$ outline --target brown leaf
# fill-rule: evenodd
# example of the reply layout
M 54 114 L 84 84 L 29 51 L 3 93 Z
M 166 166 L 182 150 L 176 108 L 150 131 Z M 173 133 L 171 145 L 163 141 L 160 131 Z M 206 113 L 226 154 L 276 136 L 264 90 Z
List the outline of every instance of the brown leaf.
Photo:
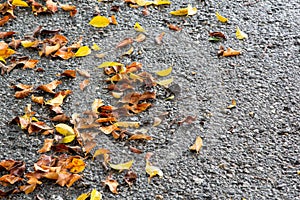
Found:
M 0 26 L 2 26 L 9 21 L 10 17 L 7 15 L 2 18 L 0 18 Z
M 36 184 L 32 184 L 30 185 L 26 185 L 20 186 L 20 190 L 24 192 L 26 193 L 24 194 L 28 194 L 34 191 L 36 187 Z
M 131 136 L 128 140 L 143 140 L 141 139 L 148 140 L 152 140 L 152 137 L 144 134 L 135 134 Z
M 40 61 L 38 60 L 31 59 L 26 62 L 25 63 L 23 67 L 23 69 L 27 69 L 27 68 L 31 69 L 35 68 L 36 64 Z
M 44 146 L 36 152 L 40 153 L 44 153 L 50 151 L 54 141 L 54 139 L 45 139 L 44 142 Z
M 85 154 L 87 154 L 98 144 L 96 142 L 92 141 L 89 141 L 85 142 L 84 146 Z
M 49 120 L 52 120 L 50 121 L 59 122 L 65 122 L 70 120 L 70 118 L 64 114 L 61 114 L 57 115 Z
M 86 79 L 79 84 L 80 88 L 81 91 L 82 89 L 82 92 L 85 88 L 86 87 L 89 85 L 90 81 L 89 79 Z
M 181 125 L 184 123 L 190 124 L 196 120 L 197 118 L 197 116 L 187 116 L 186 118 L 182 120 L 177 122 L 180 126 Z
M 94 158 L 100 155 L 102 155 L 110 153 L 110 151 L 108 149 L 100 148 L 96 150 L 93 156 L 93 161 L 94 159 Z
M 13 184 L 17 182 L 22 181 L 23 179 L 19 177 L 14 175 L 6 174 L 7 175 L 2 175 L 4 176 L 0 177 L 0 183 L 3 185 L 5 185 L 5 183 Z
M 27 130 L 29 134 L 34 133 L 40 132 L 42 130 L 49 130 L 53 128 L 51 128 L 44 123 L 46 122 L 38 121 L 36 122 L 31 122 L 29 125 Z
M 162 44 L 162 41 L 165 34 L 165 32 L 162 32 L 162 33 L 155 37 L 155 42 L 160 45 Z
M 125 38 L 125 39 L 121 41 L 121 42 L 117 44 L 116 48 L 121 48 L 133 43 L 135 41 L 131 38 Z
M 203 144 L 203 143 L 202 139 L 199 135 L 196 139 L 195 143 L 191 146 L 190 147 L 189 149 L 192 150 L 196 151 L 198 154 L 201 148 L 202 148 Z
M 43 50 L 42 55 L 45 54 L 45 56 L 48 56 L 53 53 L 60 49 L 60 47 L 61 47 L 59 43 L 58 43 L 53 46 L 46 46 L 48 45 L 44 46 Z
M 108 186 L 111 192 L 115 194 L 118 194 L 117 190 L 117 186 L 119 185 L 117 181 L 112 179 L 111 175 L 107 177 L 105 181 L 102 181 L 102 183 L 104 186 Z
M 183 29 L 177 26 L 172 24 L 168 24 L 169 29 L 172 30 L 176 31 L 180 31 Z
M 20 38 L 19 40 L 15 40 L 13 37 L 11 41 L 9 44 L 10 47 L 14 49 L 17 49 L 20 45 L 22 40 Z
M 74 78 L 76 77 L 76 70 L 66 70 L 60 75 L 63 76 Z
M 130 151 L 134 153 L 139 154 L 143 153 L 143 151 L 134 147 L 130 146 L 129 147 Z
M 92 76 L 87 72 L 89 71 L 84 70 L 76 69 L 79 75 L 85 77 L 85 78 L 89 78 Z
M 54 13 L 58 11 L 58 7 L 56 3 L 51 0 L 46 0 L 46 5 L 47 9 L 51 11 L 53 13 Z
M 9 37 L 15 34 L 17 32 L 11 31 L 7 31 L 9 32 L 0 32 L 0 39 L 2 39 L 8 37 Z
M 24 98 L 28 96 L 32 93 L 32 89 L 25 89 L 21 91 L 17 91 L 15 94 L 15 97 L 19 99 L 20 99 Z
M 221 32 L 211 32 L 210 31 L 209 36 L 213 37 L 217 37 L 221 38 L 226 39 L 226 36 Z
M 75 56 L 75 52 L 74 54 L 71 50 L 73 49 L 69 48 L 62 47 L 62 48 L 57 51 L 53 56 L 55 57 L 57 56 L 65 60 L 69 59 Z
M 51 82 L 51 83 L 43 85 L 41 85 L 36 89 L 42 90 L 46 92 L 54 94 L 55 92 L 53 91 L 58 85 L 62 83 L 62 82 L 58 80 L 55 80 Z
M 124 178 L 125 182 L 131 187 L 132 186 L 135 181 L 136 183 L 137 178 L 137 174 L 136 173 L 132 171 L 128 171 L 125 175 Z

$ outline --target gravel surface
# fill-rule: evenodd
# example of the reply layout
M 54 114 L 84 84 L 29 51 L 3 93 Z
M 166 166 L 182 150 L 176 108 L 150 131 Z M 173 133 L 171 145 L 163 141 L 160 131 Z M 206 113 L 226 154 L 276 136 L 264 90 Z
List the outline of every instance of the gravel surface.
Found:
M 38 85 L 48 83 L 53 80 L 62 78 L 56 76 L 67 69 L 86 69 L 91 73 L 91 85 L 83 92 L 79 90 L 79 83 L 85 78 L 78 76 L 74 79 L 64 78 L 59 90 L 70 89 L 74 92 L 63 104 L 63 110 L 69 115 L 89 109 L 94 99 L 99 98 L 112 105 L 116 103 L 106 91 L 103 70 L 95 67 L 104 61 L 115 60 L 128 64 L 134 61 L 142 62 L 144 70 L 152 73 L 155 77 L 154 72 L 173 65 L 172 75 L 174 79 L 170 90 L 176 93 L 176 99 L 169 101 L 164 100 L 168 97 L 167 91 L 161 88 L 160 95 L 149 110 L 130 119 L 141 122 L 143 128 L 147 128 L 154 140 L 146 142 L 115 141 L 110 135 L 97 134 L 97 147 L 103 147 L 110 150 L 113 164 L 135 159 L 133 169 L 138 175 L 137 181 L 130 189 L 123 180 L 124 173 L 113 172 L 113 176 L 120 184 L 117 195 L 102 187 L 101 182 L 109 175 L 110 171 L 105 171 L 101 165 L 101 159 L 88 160 L 83 179 L 77 182 L 70 188 L 60 187 L 51 182 L 46 182 L 29 195 L 21 194 L 13 194 L 7 199 L 33 199 L 37 195 L 46 199 L 76 199 L 81 193 L 88 192 L 95 188 L 103 194 L 103 199 L 275 199 L 300 199 L 300 177 L 297 173 L 300 169 L 300 65 L 299 52 L 300 37 L 298 31 L 300 25 L 299 2 L 293 0 L 288 3 L 284 1 L 185 1 L 173 0 L 171 6 L 149 7 L 150 16 L 143 16 L 142 8 L 134 9 L 122 1 L 113 1 L 105 2 L 77 0 L 71 2 L 78 7 L 78 13 L 72 19 L 67 12 L 60 11 L 56 14 L 35 16 L 27 8 L 18 8 L 15 12 L 17 18 L 2 27 L 1 31 L 18 31 L 16 38 L 22 38 L 40 25 L 48 29 L 61 29 L 63 34 L 73 43 L 83 36 L 83 45 L 92 46 L 95 42 L 102 48 L 99 52 L 108 54 L 104 59 L 95 58 L 96 51 L 89 56 L 67 60 L 40 58 L 36 51 L 20 48 L 17 52 L 40 60 L 37 66 L 44 68 L 46 72 L 38 72 L 16 68 L 10 74 L 0 77 L 0 103 L 1 125 L 0 160 L 9 159 L 24 160 L 29 168 L 41 156 L 36 151 L 42 147 L 44 139 L 49 137 L 38 134 L 28 135 L 15 125 L 8 125 L 9 120 L 24 113 L 25 104 L 31 103 L 30 98 L 15 99 L 13 90 L 8 86 L 19 83 Z M 135 51 L 130 57 L 120 57 L 127 49 L 115 49 L 117 43 L 127 37 L 135 37 L 137 34 L 133 28 L 135 22 L 139 22 L 146 30 L 146 42 L 133 44 Z M 144 154 L 134 154 L 129 149 L 129 144 L 154 154 L 150 161 L 164 172 L 163 178 L 154 177 L 149 185 L 145 169 Z M 109 26 L 103 29 L 95 28 L 88 24 L 94 14 L 97 5 L 102 16 L 116 15 L 119 24 Z M 173 17 L 168 12 L 187 6 L 188 2 L 199 9 L 197 14 L 189 17 Z M 220 45 L 243 51 L 241 55 L 234 57 L 216 57 Z M 208 31 L 220 31 L 226 34 L 228 40 L 218 43 L 209 43 L 208 38 Z M 201 136 L 204 144 L 198 155 L 188 150 L 197 136 Z M 49 118 L 49 110 L 45 107 L 32 104 L 39 118 Z M 248 34 L 248 39 L 241 41 L 235 38 L 235 29 L 237 25 Z M 169 112 L 158 127 L 151 127 L 154 117 Z M 196 120 L 190 124 L 185 123 L 179 126 L 176 122 L 188 116 L 197 116 Z M 229 18 L 229 23 L 225 24 L 217 21 L 215 15 L 216 11 Z M 177 24 L 184 29 L 179 32 L 168 30 L 167 23 Z M 153 39 L 162 32 L 166 33 L 162 45 L 157 45 Z M 233 98 L 238 102 L 235 109 L 226 109 Z M 112 5 L 120 5 L 120 11 L 116 13 L 110 10 Z

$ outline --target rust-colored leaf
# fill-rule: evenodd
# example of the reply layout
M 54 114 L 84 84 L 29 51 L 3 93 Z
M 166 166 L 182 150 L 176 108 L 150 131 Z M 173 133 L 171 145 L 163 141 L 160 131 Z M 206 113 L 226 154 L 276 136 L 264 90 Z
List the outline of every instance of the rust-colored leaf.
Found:
M 131 136 L 128 140 L 152 140 L 152 137 L 144 134 L 135 134 Z
M 60 75 L 63 76 L 64 76 L 72 78 L 76 78 L 76 70 L 66 70 Z
M 183 29 L 173 24 L 168 24 L 169 29 L 172 30 L 176 31 L 180 31 Z
M 0 18 L 0 26 L 2 26 L 9 21 L 10 17 L 7 15 L 2 18 Z
M 14 175 L 6 174 L 7 175 L 2 175 L 4 176 L 0 177 L 0 183 L 4 185 L 5 185 L 5 183 L 13 184 L 15 183 L 23 180 L 22 178 Z
M 236 50 L 230 49 L 232 48 L 227 48 L 227 50 L 223 52 L 222 56 L 226 57 L 231 56 L 236 56 L 241 54 L 241 52 Z
M 131 187 L 134 183 L 134 181 L 135 183 L 137 179 L 137 175 L 136 173 L 132 171 L 128 171 L 125 175 L 124 178 L 125 182 Z
M 70 120 L 70 118 L 64 114 L 61 114 L 57 115 L 49 120 L 52 120 L 50 121 L 59 122 L 65 122 Z
M 221 38 L 226 39 L 226 36 L 221 32 L 211 32 L 210 31 L 209 36 L 213 37 L 217 37 Z
M 130 146 L 129 147 L 130 151 L 134 153 L 139 154 L 143 153 L 143 151 L 134 147 Z
M 26 61 L 23 67 L 23 69 L 27 69 L 27 68 L 31 69 L 35 68 L 36 64 L 40 61 L 38 60 L 31 59 L 27 61 Z
M 46 0 L 46 6 L 48 10 L 49 10 L 53 13 L 57 12 L 58 10 L 58 8 L 57 3 L 56 3 L 51 0 Z
M 24 194 L 28 194 L 34 191 L 36 187 L 36 184 L 29 184 L 31 185 L 26 185 L 20 186 L 20 190 L 24 192 L 26 193 Z
M 8 37 L 9 37 L 15 34 L 17 32 L 11 31 L 7 31 L 9 32 L 0 32 L 0 39 L 2 39 Z
M 60 48 L 53 56 L 57 56 L 65 60 L 69 59 L 75 56 L 75 53 L 71 51 L 71 48 L 67 48 L 63 47 L 64 48 Z

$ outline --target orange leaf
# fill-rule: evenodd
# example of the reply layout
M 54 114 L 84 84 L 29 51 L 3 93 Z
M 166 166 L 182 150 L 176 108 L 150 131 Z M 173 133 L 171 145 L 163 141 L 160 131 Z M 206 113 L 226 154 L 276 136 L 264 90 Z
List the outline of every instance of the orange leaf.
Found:
M 140 139 L 148 140 L 152 140 L 152 137 L 144 134 L 135 134 L 131 136 L 128 140 L 142 140 Z
M 36 89 L 42 90 L 46 92 L 54 94 L 55 92 L 53 91 L 58 85 L 62 83 L 62 82 L 58 80 L 55 80 L 50 83 L 45 85 L 41 85 Z
M 63 76 L 74 78 L 76 77 L 76 70 L 66 70 L 60 75 Z
M 54 141 L 54 139 L 45 139 L 44 141 L 44 145 L 40 150 L 39 148 L 38 153 L 44 153 L 50 151 Z
M 26 193 L 24 194 L 28 194 L 34 191 L 36 187 L 36 184 L 32 184 L 30 185 L 26 185 L 20 186 L 20 190 L 24 192 Z
M 13 184 L 19 181 L 22 181 L 23 179 L 19 177 L 14 175 L 6 174 L 7 175 L 3 175 L 0 179 L 0 183 L 2 182 L 6 183 Z
M 10 17 L 7 15 L 5 16 L 4 17 L 0 19 L 0 26 L 2 26 L 9 21 Z
M 48 9 L 49 10 L 53 13 L 57 12 L 58 8 L 57 4 L 51 0 L 46 0 L 46 6 Z
M 26 62 L 25 63 L 23 67 L 23 69 L 27 69 L 27 68 L 31 69 L 35 68 L 35 67 L 38 62 L 38 60 L 35 60 L 31 59 Z
M 230 56 L 234 56 L 239 55 L 242 53 L 240 51 L 234 50 L 230 48 L 227 48 L 227 50 L 223 52 L 222 56 L 226 57 Z
M 31 99 L 33 102 L 34 102 L 42 105 L 44 102 L 44 98 L 41 96 L 37 97 L 33 95 L 32 94 Z
M 73 57 L 74 57 L 75 53 L 74 54 L 71 50 L 71 48 L 67 48 L 67 50 L 66 52 L 65 50 L 66 48 L 62 48 L 58 50 L 54 55 L 55 56 L 57 56 L 65 60 L 69 59 Z
M 105 181 L 102 181 L 102 183 L 104 186 L 108 186 L 111 192 L 115 194 L 118 194 L 117 190 L 117 186 L 119 185 L 117 181 L 112 179 L 111 176 L 108 176 Z
M 195 143 L 188 149 L 193 150 L 197 152 L 198 154 L 201 148 L 202 148 L 203 144 L 203 143 L 202 139 L 199 135 L 196 139 Z

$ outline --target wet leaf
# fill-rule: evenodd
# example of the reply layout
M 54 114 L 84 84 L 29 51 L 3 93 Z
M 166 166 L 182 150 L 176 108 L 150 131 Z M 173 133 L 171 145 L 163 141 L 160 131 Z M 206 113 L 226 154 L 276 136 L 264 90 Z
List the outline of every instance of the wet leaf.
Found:
M 61 134 L 65 136 L 74 135 L 75 135 L 75 133 L 73 129 L 73 128 L 66 124 L 60 123 L 59 125 L 58 123 L 55 127 L 56 131 Z
M 162 86 L 167 87 L 173 82 L 173 76 L 172 78 L 163 80 L 161 81 L 157 81 L 156 83 Z
M 148 135 L 142 134 L 135 134 L 131 136 L 128 140 L 152 140 L 152 137 Z
M 248 38 L 247 34 L 240 30 L 240 29 L 237 25 L 236 30 L 236 37 L 240 40 L 242 40 Z
M 145 30 L 137 21 L 134 26 L 134 29 L 139 32 L 145 32 Z
M 227 109 L 231 109 L 236 107 L 236 100 L 234 99 L 232 99 L 231 105 L 227 106 Z
M 171 65 L 169 68 L 156 72 L 157 75 L 162 76 L 167 76 L 171 73 L 173 68 L 172 67 Z
M 91 195 L 90 200 L 101 200 L 102 198 L 102 196 L 100 192 L 99 192 L 95 189 L 93 189 L 91 193 Z
M 108 26 L 110 23 L 109 19 L 103 16 L 97 16 L 93 18 L 89 23 L 91 25 L 98 28 L 102 28 Z
M 105 62 L 104 62 L 98 66 L 98 68 L 113 67 L 120 66 L 124 66 L 124 65 L 118 62 L 107 61 Z
M 76 70 L 66 70 L 60 75 L 63 76 L 74 78 L 76 77 Z
M 75 54 L 75 57 L 81 57 L 89 55 L 91 52 L 90 48 L 87 46 L 83 46 L 79 48 Z
M 53 91 L 58 85 L 62 83 L 62 82 L 58 80 L 55 80 L 50 83 L 45 85 L 41 85 L 36 89 L 42 90 L 46 92 L 54 94 L 55 92 Z
M 148 182 L 149 184 L 150 182 L 152 177 L 156 176 L 157 175 L 161 178 L 163 176 L 163 172 L 157 167 L 156 166 L 152 166 L 150 162 L 147 159 L 146 164 L 145 170 L 148 175 L 149 175 Z
M 221 15 L 217 12 L 216 11 L 216 16 L 219 21 L 223 23 L 227 23 L 228 22 L 228 18 L 226 18 Z
M 203 144 L 203 143 L 202 139 L 199 135 L 196 139 L 195 143 L 191 146 L 190 147 L 189 149 L 192 150 L 196 151 L 198 154 L 201 148 L 202 148 Z
M 54 141 L 54 139 L 45 139 L 44 141 L 44 145 L 40 150 L 39 148 L 38 153 L 44 153 L 50 151 Z
M 98 51 L 102 49 L 100 48 L 95 42 L 91 48 L 95 51 Z
M 128 171 L 125 175 L 124 178 L 125 182 L 131 187 L 134 183 L 134 181 L 135 183 L 137 179 L 137 175 L 136 173 L 132 171 Z
M 109 166 L 114 169 L 117 170 L 119 170 L 120 173 L 121 171 L 130 169 L 134 161 L 135 160 L 132 160 L 125 163 L 115 164 L 113 164 L 109 163 Z
M 13 0 L 12 3 L 12 5 L 22 7 L 28 7 L 28 5 L 25 1 L 19 0 Z
M 104 186 L 108 186 L 111 192 L 115 194 L 118 194 L 117 190 L 117 186 L 119 185 L 117 181 L 112 179 L 111 176 L 108 176 L 105 181 L 102 181 L 102 183 Z

